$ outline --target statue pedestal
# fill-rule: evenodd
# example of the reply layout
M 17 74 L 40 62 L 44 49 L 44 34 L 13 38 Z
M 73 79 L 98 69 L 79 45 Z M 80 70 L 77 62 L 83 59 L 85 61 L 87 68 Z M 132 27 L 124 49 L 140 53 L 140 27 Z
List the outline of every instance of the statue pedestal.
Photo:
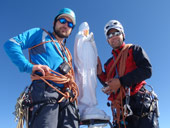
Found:
M 110 117 L 106 115 L 106 113 L 104 111 L 100 110 L 95 107 L 88 107 L 82 112 L 84 113 L 80 114 L 80 120 L 83 120 L 81 121 L 86 120 L 94 119 L 99 120 L 110 120 Z
M 84 120 L 80 122 L 80 125 L 84 125 L 89 127 L 87 128 L 103 128 L 109 125 L 111 127 L 109 128 L 113 128 L 113 126 L 111 122 L 109 121 L 111 120 L 107 120 L 95 119 L 92 119 L 88 120 Z

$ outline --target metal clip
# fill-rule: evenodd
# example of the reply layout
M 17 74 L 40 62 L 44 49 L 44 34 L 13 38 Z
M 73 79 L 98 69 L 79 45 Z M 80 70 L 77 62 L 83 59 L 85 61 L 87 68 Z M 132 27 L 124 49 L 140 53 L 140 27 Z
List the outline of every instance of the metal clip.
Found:
M 126 98 L 126 102 L 124 106 L 124 115 L 128 116 L 133 115 L 133 113 L 131 109 L 129 104 L 130 100 L 130 88 L 126 87 L 125 89 L 126 93 L 125 91 Z
M 156 116 L 159 117 L 160 115 L 158 103 L 158 99 L 156 94 L 152 89 L 151 93 L 153 97 L 151 97 L 155 100 L 156 110 Z
M 133 113 L 131 109 L 129 104 L 125 104 L 124 107 L 124 115 L 128 116 L 133 115 Z

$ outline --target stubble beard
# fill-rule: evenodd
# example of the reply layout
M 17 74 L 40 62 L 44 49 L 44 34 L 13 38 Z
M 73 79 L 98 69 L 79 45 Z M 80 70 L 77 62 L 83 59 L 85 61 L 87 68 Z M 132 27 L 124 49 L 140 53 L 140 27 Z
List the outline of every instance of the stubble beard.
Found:
M 53 30 L 56 35 L 60 38 L 68 38 L 69 35 L 65 35 L 61 33 L 63 32 L 59 32 L 61 31 L 61 28 L 60 28 L 56 30 L 54 26 L 53 25 Z

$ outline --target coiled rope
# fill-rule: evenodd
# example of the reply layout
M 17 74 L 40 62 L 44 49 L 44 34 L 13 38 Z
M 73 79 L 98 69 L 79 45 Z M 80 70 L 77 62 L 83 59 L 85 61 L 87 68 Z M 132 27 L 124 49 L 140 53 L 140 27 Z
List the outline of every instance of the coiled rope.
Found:
M 120 122 L 123 121 L 124 123 L 124 127 L 126 128 L 126 124 L 125 121 L 126 115 L 124 115 L 123 99 L 125 96 L 125 90 L 123 86 L 121 86 L 120 89 L 119 93 L 117 93 L 117 95 L 116 100 L 115 98 L 113 102 L 112 100 L 112 106 L 111 106 L 113 113 L 114 113 L 113 109 L 116 108 L 116 114 L 117 115 L 113 114 L 113 120 L 117 122 L 119 126 L 119 128 L 120 128 Z M 107 80 L 108 82 L 111 78 L 112 79 L 111 75 L 113 71 L 114 68 L 116 68 L 116 65 L 120 59 L 119 68 L 119 72 L 118 72 L 120 77 L 124 75 L 125 71 L 126 61 L 128 54 L 129 47 L 133 44 L 125 44 L 125 45 L 120 52 L 111 68 L 110 69 L 107 76 Z M 121 115 L 122 113 L 122 119 L 120 119 Z
M 49 73 L 44 76 L 34 75 L 31 76 L 32 81 L 33 80 L 37 80 L 41 79 L 42 80 L 48 85 L 52 88 L 59 93 L 63 95 L 63 97 L 57 102 L 61 102 L 64 98 L 66 99 L 70 98 L 70 102 L 72 102 L 76 100 L 77 103 L 77 98 L 79 94 L 78 88 L 75 82 L 74 83 L 74 78 L 72 74 L 73 73 L 69 73 L 65 75 L 63 75 L 59 73 L 52 70 L 50 71 L 54 73 Z M 64 84 L 64 88 L 69 88 L 67 89 L 72 90 L 74 97 L 71 97 L 69 93 L 68 91 L 67 93 L 67 91 L 63 93 L 63 92 L 59 90 L 47 81 L 48 80 L 52 81 L 58 84 Z

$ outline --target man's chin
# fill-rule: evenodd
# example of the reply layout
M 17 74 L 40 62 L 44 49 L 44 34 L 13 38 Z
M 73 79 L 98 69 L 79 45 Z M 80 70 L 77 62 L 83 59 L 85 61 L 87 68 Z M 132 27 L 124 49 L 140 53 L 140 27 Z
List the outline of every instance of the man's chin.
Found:
M 64 38 L 67 38 L 69 35 L 68 36 L 67 32 L 63 31 L 60 31 L 60 36 Z
M 55 33 L 58 37 L 63 38 L 67 38 L 69 36 L 65 33 L 63 33 L 61 32 L 55 31 Z
M 121 46 L 117 45 L 114 45 L 113 48 L 115 49 L 117 49 Z
M 68 35 L 62 35 L 63 38 L 68 38 Z

